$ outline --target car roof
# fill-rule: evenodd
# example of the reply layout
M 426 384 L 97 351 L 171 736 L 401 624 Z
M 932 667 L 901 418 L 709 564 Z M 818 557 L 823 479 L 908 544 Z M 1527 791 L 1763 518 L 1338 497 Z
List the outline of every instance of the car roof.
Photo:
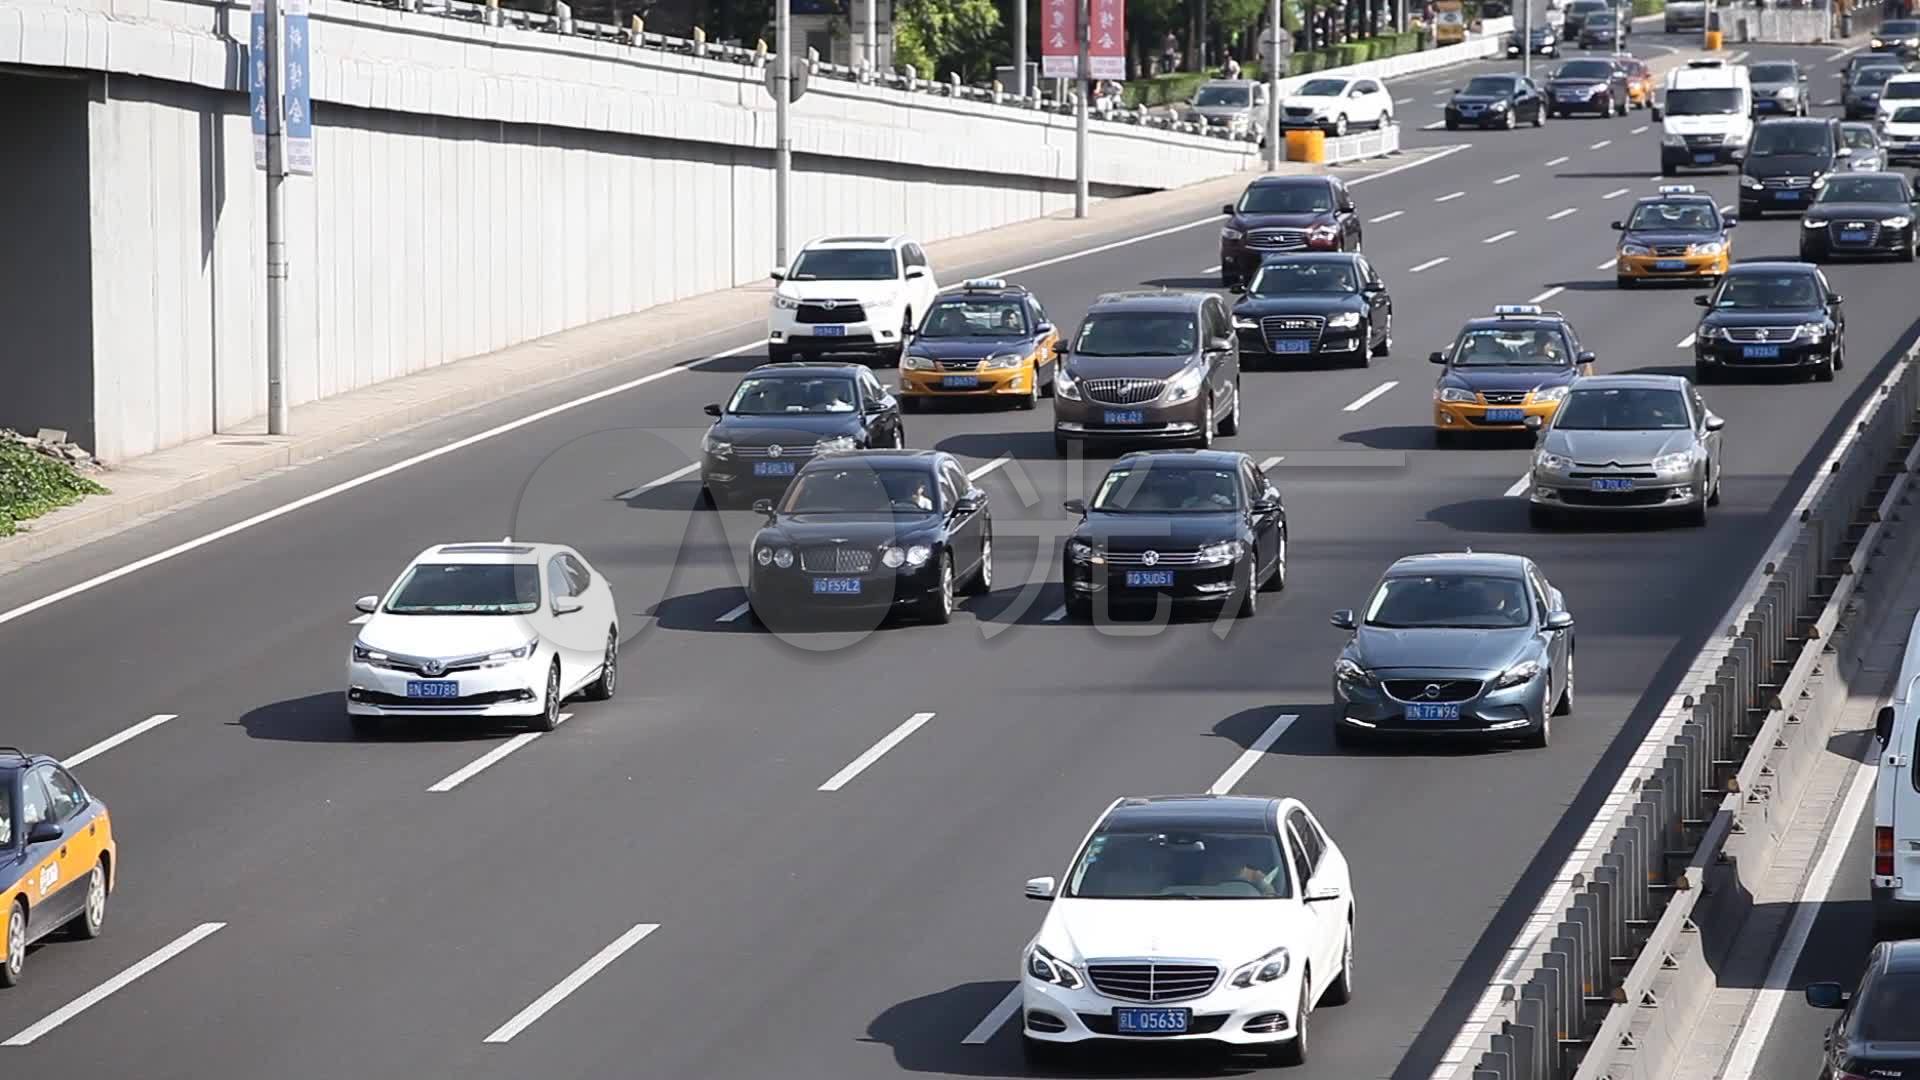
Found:
M 414 561 L 484 565 L 534 565 L 558 553 L 572 551 L 567 547 L 559 544 L 517 541 L 507 538 L 500 541 L 486 542 L 467 541 L 443 543 L 425 549 Z
M 30 754 L 16 747 L 6 746 L 0 748 L 0 771 L 24 768 L 45 761 L 54 760 L 44 755 Z
M 906 238 L 898 234 L 891 235 L 852 235 L 821 237 L 808 241 L 801 250 L 818 248 L 894 246 L 906 242 Z
M 1162 464 L 1199 468 L 1236 468 L 1243 461 L 1248 460 L 1248 455 L 1237 451 L 1188 449 L 1158 449 L 1127 452 L 1116 460 L 1113 467 L 1136 466 L 1144 463 L 1151 467 Z
M 1668 193 L 1641 197 L 1636 200 L 1636 205 L 1653 205 L 1671 203 L 1704 203 L 1717 211 L 1717 202 L 1710 194 L 1694 193 Z
M 1833 179 L 1852 177 L 1869 178 L 1882 178 L 1899 180 L 1907 178 L 1904 174 L 1887 170 L 1877 170 L 1875 171 L 1845 172 L 1836 174 Z
M 1809 116 L 1807 117 L 1772 117 L 1761 120 L 1757 127 L 1768 127 L 1772 126 L 1785 127 L 1789 126 L 1812 127 L 1824 127 L 1839 123 L 1838 118 L 1834 117 Z
M 1583 377 L 1573 385 L 1576 390 L 1594 389 L 1598 390 L 1617 389 L 1663 389 L 1682 390 L 1688 382 L 1683 376 L 1655 374 L 1608 374 Z
M 1220 795 L 1174 795 L 1123 798 L 1114 805 L 1101 823 L 1102 830 L 1121 828 L 1129 831 L 1160 828 L 1271 828 L 1279 800 L 1264 797 Z
M 1920 940 L 1911 939 L 1882 943 L 1882 971 L 1890 973 L 1905 973 L 1920 971 Z
M 1813 263 L 1785 260 L 1770 260 L 1766 261 L 1742 262 L 1733 263 L 1727 270 L 1728 276 L 1790 272 L 1795 272 L 1810 276 L 1816 272 L 1817 268 Z
M 1890 83 L 1920 81 L 1920 73 L 1907 71 L 1892 77 L 1887 81 Z
M 1254 179 L 1249 183 L 1248 188 L 1287 186 L 1312 186 L 1331 187 L 1334 179 L 1323 175 L 1264 175 Z
M 824 463 L 835 465 L 843 465 L 851 461 L 856 461 L 878 469 L 891 468 L 931 468 L 940 461 L 952 457 L 948 452 L 930 449 L 877 448 L 833 451 L 816 455 L 802 470 Z
M 788 376 L 801 377 L 834 375 L 851 376 L 867 365 L 850 362 L 799 361 L 762 364 L 750 369 L 743 378 L 751 377 Z
M 1408 556 L 1396 561 L 1386 572 L 1388 576 L 1408 576 L 1435 573 L 1471 573 L 1495 576 L 1521 577 L 1529 561 L 1523 556 L 1500 553 L 1478 553 L 1469 551 L 1457 553 L 1433 553 Z
M 1261 260 L 1262 265 L 1285 264 L 1334 264 L 1351 266 L 1356 263 L 1361 256 L 1356 252 L 1276 252 L 1265 254 Z
M 956 286 L 942 290 L 935 302 L 953 299 L 964 299 L 970 296 L 1014 297 L 1031 295 L 1031 291 L 1025 286 L 1000 279 L 969 279 Z
M 1517 316 L 1513 315 L 1501 316 L 1493 315 L 1473 318 L 1466 322 L 1463 328 L 1463 332 L 1468 330 L 1510 328 L 1553 328 L 1564 329 L 1568 328 L 1568 321 L 1564 316 L 1557 313 L 1543 313 L 1538 315 Z
M 1202 87 L 1243 87 L 1250 88 L 1257 84 L 1253 80 L 1241 79 L 1209 79 L 1198 85 Z
M 1133 290 L 1108 293 L 1098 296 L 1089 312 L 1110 308 L 1118 308 L 1151 311 L 1190 311 L 1214 294 L 1208 293 L 1175 291 L 1171 290 Z

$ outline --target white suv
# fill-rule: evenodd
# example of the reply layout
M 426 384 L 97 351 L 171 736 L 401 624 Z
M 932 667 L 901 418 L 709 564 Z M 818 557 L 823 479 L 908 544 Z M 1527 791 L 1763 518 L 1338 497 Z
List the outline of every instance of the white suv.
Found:
M 776 284 L 768 317 L 769 360 L 776 362 L 829 354 L 863 354 L 897 364 L 914 332 L 940 290 L 922 247 L 901 236 L 842 236 L 814 240 L 804 245 L 790 267 L 776 267 L 770 275 Z

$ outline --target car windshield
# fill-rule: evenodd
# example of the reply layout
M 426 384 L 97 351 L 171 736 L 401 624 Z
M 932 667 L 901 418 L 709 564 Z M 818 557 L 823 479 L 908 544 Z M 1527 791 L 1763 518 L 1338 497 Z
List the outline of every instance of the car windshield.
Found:
M 1668 115 L 1679 116 L 1734 115 L 1743 111 L 1740 91 L 1732 88 L 1684 88 L 1671 90 L 1667 93 L 1665 109 Z
M 1870 89 L 1882 87 L 1892 77 L 1902 73 L 1902 69 L 1890 67 L 1869 67 L 1858 70 L 1853 77 L 1850 84 L 1854 89 Z
M 751 377 L 742 381 L 726 411 L 733 414 L 754 416 L 842 414 L 855 411 L 857 398 L 853 380 L 835 376 L 786 376 Z
M 1358 275 L 1351 265 L 1343 263 L 1317 262 L 1280 262 L 1262 265 L 1250 285 L 1249 294 L 1256 296 L 1282 296 L 1306 293 L 1327 294 L 1353 293 L 1358 291 Z
M 1638 205 L 1628 223 L 1628 229 L 1635 230 L 1718 231 L 1720 224 L 1716 209 L 1706 202 L 1691 201 L 1687 202 L 1652 203 Z
M 442 564 L 422 563 L 411 568 L 387 604 L 385 612 L 398 615 L 498 615 L 530 613 L 538 609 L 541 595 L 537 566 L 529 564 Z
M 1882 974 L 1855 1006 L 1854 1034 L 1861 1041 L 1913 1043 L 1920 1040 L 1920 986 L 1920 974 L 1912 971 L 1893 971 Z
M 1607 10 L 1609 6 L 1606 0 L 1575 0 L 1565 8 L 1568 13 L 1581 14 L 1589 14 L 1595 12 Z
M 1190 355 L 1196 351 L 1198 339 L 1196 321 L 1191 314 L 1175 312 L 1110 312 L 1089 315 L 1081 330 L 1073 353 L 1088 357 L 1169 357 Z
M 1770 84 L 1797 82 L 1797 71 L 1795 65 L 1788 63 L 1764 63 L 1750 66 L 1750 79 L 1752 83 L 1765 83 Z
M 834 514 L 890 514 L 923 515 L 933 513 L 937 508 L 936 484 L 933 475 L 926 470 L 905 468 L 880 469 L 860 465 L 854 466 L 809 468 L 800 473 L 787 490 L 780 507 L 783 513 Z
M 1196 91 L 1193 103 L 1196 107 L 1244 107 L 1249 105 L 1251 100 L 1251 92 L 1249 87 L 1221 86 L 1203 86 Z
M 1468 330 L 1456 346 L 1454 364 L 1464 367 L 1537 366 L 1564 366 L 1571 363 L 1564 339 L 1556 329 L 1490 328 Z
M 1302 184 L 1257 185 L 1249 187 L 1243 195 L 1238 208 L 1241 214 L 1325 213 L 1332 211 L 1334 204 L 1331 189 L 1326 183 L 1311 182 Z
M 1681 392 L 1673 389 L 1627 388 L 1580 389 L 1576 388 L 1557 412 L 1553 425 L 1555 430 L 1604 430 L 1615 431 L 1687 429 L 1689 425 L 1686 403 Z
M 1028 332 L 1024 301 L 1017 298 L 970 298 L 957 300 L 943 300 L 933 307 L 918 333 L 923 338 L 1008 337 L 1023 336 Z
M 896 254 L 891 248 L 819 248 L 803 251 L 787 276 L 792 280 L 894 280 L 897 276 Z
M 1752 273 L 1730 276 L 1725 279 L 1714 301 L 1715 308 L 1730 310 L 1763 310 L 1793 308 L 1810 308 L 1818 306 L 1819 293 L 1812 276 L 1799 273 L 1767 274 Z
M 1908 20 L 1889 20 L 1883 24 L 1881 37 L 1898 36 L 1902 37 L 1913 36 L 1920 36 L 1920 21 Z
M 1096 511 L 1119 513 L 1217 513 L 1235 511 L 1239 505 L 1239 486 L 1235 470 L 1164 466 L 1115 467 L 1105 475 L 1089 506 Z
M 1436 628 L 1478 629 L 1516 628 L 1528 625 L 1531 617 L 1524 582 L 1518 578 L 1471 574 L 1395 576 L 1384 580 L 1367 608 L 1366 626 L 1389 629 Z
M 1338 79 L 1321 78 L 1311 80 L 1300 87 L 1296 92 L 1299 96 L 1312 96 L 1329 97 L 1338 96 L 1345 93 L 1348 84 L 1346 80 Z
M 1877 140 L 1873 128 L 1864 124 L 1851 124 L 1842 126 L 1841 135 L 1843 145 L 1858 150 L 1871 150 L 1877 148 Z
M 1572 61 L 1562 65 L 1555 74 L 1555 79 L 1588 80 L 1610 80 L 1615 70 L 1610 62 L 1597 60 Z
M 1902 124 L 1911 123 L 1920 123 L 1920 106 L 1906 106 L 1894 110 L 1889 122 Z
M 1482 76 L 1471 79 L 1463 89 L 1463 94 L 1479 96 L 1501 96 L 1511 93 L 1514 87 L 1513 80 L 1499 77 Z
M 1897 82 L 1891 81 L 1886 85 L 1883 97 L 1888 100 L 1905 100 L 1920 99 L 1920 80 L 1909 81 L 1902 80 Z
M 1762 123 L 1756 130 L 1752 140 L 1751 157 L 1761 157 L 1795 155 L 1821 155 L 1830 152 L 1832 145 L 1831 136 L 1825 124 Z
M 1290 898 L 1293 887 L 1277 838 L 1265 832 L 1199 828 L 1163 831 L 1108 829 L 1095 834 L 1069 875 L 1065 894 L 1070 898 L 1131 900 L 1186 899 L 1224 900 Z
M 1832 176 L 1816 201 L 1820 203 L 1879 203 L 1904 204 L 1910 200 L 1899 176 Z

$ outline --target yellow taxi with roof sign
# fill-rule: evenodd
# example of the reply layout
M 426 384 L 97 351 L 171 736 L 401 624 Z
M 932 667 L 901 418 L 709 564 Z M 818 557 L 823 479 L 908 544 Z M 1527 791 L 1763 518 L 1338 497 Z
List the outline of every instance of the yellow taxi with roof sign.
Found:
M 23 977 L 28 947 L 65 928 L 81 939 L 97 938 L 103 930 L 108 896 L 116 884 L 117 850 L 106 805 L 86 790 L 56 759 L 0 747 L 0 903 L 4 903 L 4 920 L 0 925 L 0 987 L 16 986 Z
M 1059 345 L 1059 334 L 1037 299 L 1026 289 L 997 278 L 967 281 L 960 289 L 942 294 L 929 309 L 902 362 L 898 392 L 904 408 L 915 409 L 924 401 L 943 398 L 1009 398 L 1019 408 L 1030 409 L 1051 389 Z
M 1662 185 L 1658 194 L 1637 200 L 1627 220 L 1614 222 L 1612 227 L 1620 232 L 1616 266 L 1617 286 L 1630 289 L 1645 281 L 1666 280 L 1714 281 L 1725 274 L 1731 262 L 1731 232 L 1738 219 L 1722 214 L 1712 198 L 1699 192 L 1691 185 Z
M 1565 315 L 1533 305 L 1501 305 L 1488 317 L 1470 320 L 1449 349 L 1432 353 L 1429 360 L 1443 368 L 1433 393 L 1435 441 L 1443 447 L 1472 434 L 1522 431 L 1534 417 L 1543 423 L 1552 418 L 1575 379 L 1592 373 L 1594 354 L 1583 349 Z

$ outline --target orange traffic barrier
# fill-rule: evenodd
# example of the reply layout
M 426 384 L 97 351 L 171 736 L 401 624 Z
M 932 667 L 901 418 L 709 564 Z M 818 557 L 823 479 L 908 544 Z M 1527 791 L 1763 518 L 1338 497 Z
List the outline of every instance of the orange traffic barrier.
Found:
M 1311 163 L 1324 163 L 1326 159 L 1325 136 L 1322 131 L 1316 129 L 1288 130 L 1286 137 L 1287 160 L 1291 161 Z
M 1718 30 L 1708 30 L 1705 34 L 1705 50 L 1710 51 L 1717 51 L 1722 48 L 1723 40 L 1723 32 Z

